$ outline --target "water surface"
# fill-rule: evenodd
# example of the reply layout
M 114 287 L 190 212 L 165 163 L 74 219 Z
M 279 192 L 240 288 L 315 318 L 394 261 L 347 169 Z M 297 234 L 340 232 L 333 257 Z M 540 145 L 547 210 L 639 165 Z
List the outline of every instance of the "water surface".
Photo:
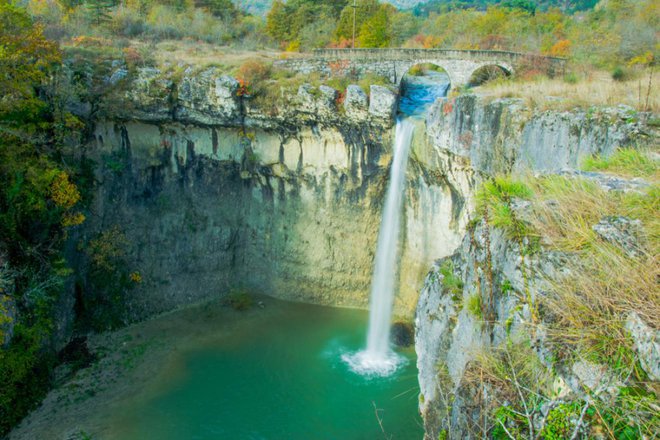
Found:
M 422 439 L 423 431 L 417 409 L 418 391 L 414 352 L 410 350 L 399 353 L 406 358 L 406 364 L 393 375 L 386 378 L 367 378 L 354 373 L 341 359 L 342 354 L 360 349 L 364 343 L 367 315 L 364 311 L 337 309 L 299 304 L 279 303 L 274 311 L 264 311 L 263 319 L 236 326 L 231 335 L 198 347 L 191 341 L 192 348 L 168 361 L 144 392 L 111 417 L 112 430 L 107 438 L 124 440 L 213 439 L 249 440 L 254 439 L 380 439 Z
M 409 116 L 422 116 L 437 99 L 446 96 L 450 86 L 449 78 L 446 73 L 430 70 L 419 76 L 407 75 L 403 77 L 401 95 L 399 102 L 399 112 L 404 115 Z

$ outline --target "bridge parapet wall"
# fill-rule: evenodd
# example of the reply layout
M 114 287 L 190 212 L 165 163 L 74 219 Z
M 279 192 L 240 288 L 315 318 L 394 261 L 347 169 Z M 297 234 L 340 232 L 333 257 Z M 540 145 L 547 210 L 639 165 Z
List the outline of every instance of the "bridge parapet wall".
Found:
M 304 74 L 319 73 L 325 76 L 347 75 L 361 77 L 368 73 L 373 73 L 386 77 L 394 84 L 398 84 L 407 71 L 416 64 L 431 63 L 440 66 L 448 73 L 453 87 L 466 85 L 475 71 L 484 66 L 495 65 L 501 67 L 509 73 L 514 73 L 520 65 L 530 60 L 537 63 L 541 63 L 551 75 L 563 71 L 565 59 L 550 57 L 545 57 L 505 51 L 425 49 L 317 49 L 309 56 L 277 61 L 276 65 Z

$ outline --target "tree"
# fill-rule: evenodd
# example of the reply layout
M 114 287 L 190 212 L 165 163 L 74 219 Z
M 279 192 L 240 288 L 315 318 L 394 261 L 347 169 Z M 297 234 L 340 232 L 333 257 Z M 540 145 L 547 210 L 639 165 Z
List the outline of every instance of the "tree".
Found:
M 502 6 L 514 9 L 520 9 L 528 12 L 533 16 L 536 12 L 536 5 L 530 0 L 507 0 L 501 3 Z
M 232 1 L 233 0 L 199 0 L 196 4 L 197 6 L 206 8 L 215 16 L 226 20 L 234 18 L 238 16 L 239 12 Z
M 91 18 L 93 22 L 99 25 L 103 22 L 108 21 L 110 17 L 110 11 L 115 5 L 114 0 L 86 0 L 86 4 Z
M 381 8 L 373 15 L 364 22 L 360 28 L 358 39 L 360 47 L 373 48 L 386 47 L 389 45 L 391 37 L 389 29 L 389 19 L 387 9 L 384 7 Z
M 46 345 L 52 330 L 52 307 L 61 292 L 66 271 L 63 262 L 62 242 L 64 221 L 81 218 L 64 217 L 80 198 L 80 194 L 59 161 L 54 141 L 58 122 L 48 103 L 40 100 L 62 60 L 56 44 L 44 38 L 41 26 L 34 26 L 26 11 L 12 2 L 2 1 L 0 5 L 0 116 L 0 246 L 17 274 L 12 295 L 17 305 L 18 315 L 13 337 L 8 347 L 0 347 L 0 437 L 4 434 L 33 407 L 46 391 L 50 370 L 49 351 Z
M 277 41 L 286 41 L 289 37 L 289 19 L 285 5 L 282 0 L 275 0 L 266 18 L 266 33 L 272 38 Z
M 25 10 L 7 2 L 0 2 L 0 73 L 0 97 L 0 127 L 4 124 L 24 124 L 37 118 L 44 107 L 44 103 L 37 98 L 35 91 L 36 86 L 46 81 L 48 77 L 48 69 L 61 62 L 61 55 L 56 45 L 45 38 L 41 27 L 33 27 L 30 18 Z
M 378 0 L 358 0 L 356 9 L 355 24 L 356 32 L 359 32 L 363 24 L 378 11 L 381 5 L 379 4 Z M 353 39 L 353 18 L 354 9 L 351 3 L 342 10 L 336 32 L 335 38 L 339 41 L 343 39 Z

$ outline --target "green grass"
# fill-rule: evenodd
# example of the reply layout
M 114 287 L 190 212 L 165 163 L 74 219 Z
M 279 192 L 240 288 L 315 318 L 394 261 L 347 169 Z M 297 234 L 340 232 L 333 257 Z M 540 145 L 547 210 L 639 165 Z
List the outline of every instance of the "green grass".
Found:
M 455 274 L 455 270 L 453 262 L 450 260 L 446 260 L 441 266 L 439 270 L 443 276 L 442 283 L 443 287 L 451 294 L 455 302 L 461 295 L 464 284 L 461 278 Z
M 482 301 L 480 294 L 476 293 L 469 297 L 468 296 L 466 307 L 469 312 L 475 317 L 480 320 L 483 320 Z
M 507 176 L 499 176 L 488 181 L 484 182 L 476 194 L 477 214 L 480 219 L 487 219 L 490 226 L 502 229 L 506 232 L 509 237 L 519 239 L 532 233 L 528 225 L 515 216 L 510 203 L 515 199 L 528 200 L 533 196 L 531 188 L 525 183 Z
M 648 151 L 631 148 L 621 148 L 609 157 L 595 156 L 586 159 L 582 168 L 586 171 L 599 171 L 606 172 L 628 177 L 636 177 L 653 178 L 657 179 L 660 169 L 658 162 L 652 158 Z

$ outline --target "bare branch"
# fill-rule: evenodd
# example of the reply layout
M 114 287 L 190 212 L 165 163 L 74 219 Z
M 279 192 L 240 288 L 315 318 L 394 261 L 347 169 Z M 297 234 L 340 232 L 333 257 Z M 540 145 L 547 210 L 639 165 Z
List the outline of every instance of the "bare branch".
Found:
M 382 432 L 385 439 L 388 440 L 392 440 L 392 435 L 388 436 L 384 429 L 382 422 L 382 420 L 379 414 L 380 411 L 384 411 L 382 409 L 378 409 L 374 401 L 372 401 L 372 405 L 373 405 L 375 411 L 375 415 Z
M 574 440 L 576 439 L 579 432 L 579 429 L 581 425 L 585 415 L 590 405 L 590 400 L 587 400 L 587 401 L 581 412 L 580 418 L 579 418 L 577 422 L 574 430 L 570 439 L 570 440 Z

